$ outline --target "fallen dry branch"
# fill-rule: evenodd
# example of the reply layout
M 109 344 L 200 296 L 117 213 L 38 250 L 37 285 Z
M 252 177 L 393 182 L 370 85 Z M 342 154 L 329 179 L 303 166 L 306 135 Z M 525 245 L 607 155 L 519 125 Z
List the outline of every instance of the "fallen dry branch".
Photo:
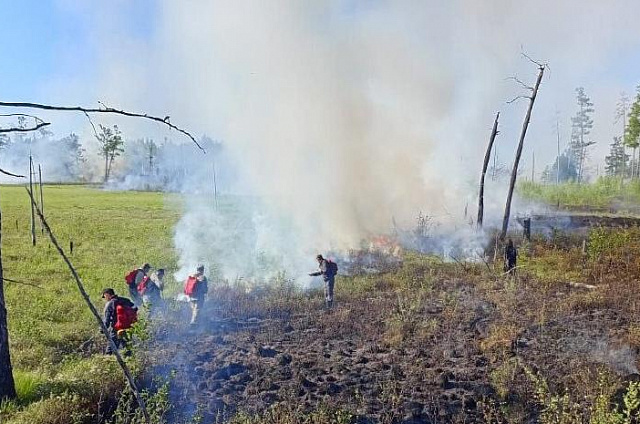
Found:
M 100 315 L 91 301 L 77 272 L 72 264 L 59 244 L 35 200 L 32 192 L 28 189 L 26 189 L 29 195 L 32 204 L 40 220 L 52 243 L 56 248 L 71 272 L 72 275 L 82 296 L 87 304 L 90 310 L 96 319 L 116 358 L 141 409 L 147 423 L 151 423 L 150 417 L 146 408 L 145 403 L 141 396 L 134 379 L 128 367 L 119 352 L 117 347 L 114 342 L 109 336 L 108 330 L 104 324 Z
M 16 284 L 28 286 L 33 287 L 44 290 L 44 288 L 43 287 L 33 283 L 22 281 L 15 280 L 4 277 L 3 278 L 4 281 Z
M 190 133 L 169 122 L 169 116 L 162 118 L 156 117 L 151 115 L 125 111 L 109 107 L 100 102 L 103 108 L 87 108 L 75 106 L 56 106 L 25 102 L 0 102 L 0 106 L 7 107 L 29 108 L 36 109 L 56 111 L 68 111 L 81 112 L 86 115 L 92 113 L 104 113 L 117 114 L 130 117 L 135 117 L 147 119 L 161 123 L 187 136 L 195 143 L 198 148 L 204 152 L 207 152 L 205 150 Z

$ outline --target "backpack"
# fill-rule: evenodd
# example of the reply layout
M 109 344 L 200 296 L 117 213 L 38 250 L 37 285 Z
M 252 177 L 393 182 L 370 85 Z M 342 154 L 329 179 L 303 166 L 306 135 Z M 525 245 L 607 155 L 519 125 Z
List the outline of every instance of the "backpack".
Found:
M 135 283 L 135 279 L 139 270 L 140 269 L 135 269 L 128 273 L 125 277 L 125 281 L 127 285 L 131 286 Z
M 189 276 L 186 281 L 185 283 L 184 290 L 184 294 L 188 296 L 192 296 L 195 294 L 196 288 L 198 282 L 197 277 L 193 276 Z
M 337 263 L 331 260 L 327 259 L 326 261 L 327 265 L 327 274 L 333 276 L 337 275 L 338 271 L 338 267 Z
M 137 286 L 136 288 L 138 292 L 140 295 L 144 295 L 147 289 L 148 284 L 149 280 L 149 277 L 145 275 Z
M 116 322 L 113 327 L 116 331 L 129 329 L 137 320 L 137 308 L 132 307 L 119 301 L 116 301 Z

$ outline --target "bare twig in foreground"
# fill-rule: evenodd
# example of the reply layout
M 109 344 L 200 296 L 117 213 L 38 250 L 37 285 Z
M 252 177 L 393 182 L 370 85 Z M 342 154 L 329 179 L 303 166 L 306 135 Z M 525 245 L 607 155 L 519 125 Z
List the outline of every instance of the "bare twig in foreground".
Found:
M 77 272 L 61 247 L 58 243 L 52 231 L 34 199 L 32 192 L 26 189 L 33 205 L 52 243 L 56 248 L 71 272 L 74 279 L 81 294 L 98 323 L 114 354 L 118 363 L 123 371 L 138 403 L 148 424 L 152 423 L 144 402 L 141 396 L 134 379 L 131 373 L 119 352 L 113 340 L 109 337 L 109 333 L 94 305 L 92 303 Z
M 50 123 L 45 122 L 41 122 L 32 127 L 22 128 L 18 127 L 2 128 L 0 128 L 0 133 L 25 132 L 29 132 L 38 130 L 43 127 L 50 125 Z
M 85 114 L 96 113 L 106 113 L 117 114 L 130 117 L 137 117 L 152 120 L 163 124 L 187 136 L 195 143 L 198 148 L 204 152 L 207 152 L 205 150 L 190 133 L 169 122 L 169 117 L 161 118 L 146 114 L 129 112 L 108 107 L 102 103 L 103 108 L 92 108 L 60 106 L 56 106 L 24 102 L 0 102 L 0 106 L 7 107 L 29 108 L 58 111 L 70 111 L 81 112 Z
M 25 178 L 25 176 L 23 175 L 15 174 L 7 171 L 1 168 L 0 169 L 0 173 L 11 176 L 21 178 Z

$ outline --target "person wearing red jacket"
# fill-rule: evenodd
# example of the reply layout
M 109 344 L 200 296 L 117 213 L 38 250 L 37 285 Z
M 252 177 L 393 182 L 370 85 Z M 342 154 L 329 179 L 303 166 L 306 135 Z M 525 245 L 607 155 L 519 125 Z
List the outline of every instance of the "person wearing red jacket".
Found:
M 189 276 L 185 282 L 184 294 L 189 297 L 192 313 L 190 325 L 197 325 L 198 317 L 204 303 L 206 294 L 208 293 L 208 282 L 207 278 L 204 274 L 205 269 L 204 265 L 199 265 L 196 270 L 196 273 Z

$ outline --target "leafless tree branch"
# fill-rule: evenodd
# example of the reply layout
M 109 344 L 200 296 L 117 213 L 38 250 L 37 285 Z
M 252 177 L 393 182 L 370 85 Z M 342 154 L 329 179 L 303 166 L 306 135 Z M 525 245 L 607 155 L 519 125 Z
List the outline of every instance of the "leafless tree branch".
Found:
M 25 176 L 23 175 L 16 174 L 6 171 L 1 168 L 0 169 L 0 173 L 11 176 L 21 178 L 25 178 Z
M 526 84 L 515 76 L 512 76 L 505 79 L 510 80 L 512 80 L 516 82 L 522 86 L 524 88 L 531 91 L 533 90 L 533 87 L 530 86 Z
M 15 117 L 15 116 L 19 117 L 23 117 L 32 118 L 37 122 L 44 122 L 42 119 L 36 116 L 27 114 L 17 113 L 13 113 L 15 114 L 0 114 L 0 117 Z
M 136 399 L 142 411 L 147 424 L 151 424 L 151 419 L 146 407 L 145 402 L 139 391 L 134 378 L 119 352 L 112 338 L 108 335 L 109 333 L 100 315 L 90 299 L 76 270 L 59 244 L 34 198 L 32 192 L 27 188 L 25 188 L 30 198 L 32 204 L 40 220 L 52 243 L 68 267 L 75 281 L 80 292 L 91 312 L 96 319 L 101 330 L 108 342 L 117 361 L 124 373 Z
M 92 127 L 94 134 L 95 138 L 98 139 L 99 139 L 99 137 L 98 135 L 94 124 L 90 117 L 90 116 L 87 112 L 83 112 L 84 114 L 87 118 L 89 122 Z
M 0 128 L 0 133 L 24 132 L 30 132 L 38 130 L 43 127 L 50 125 L 50 123 L 44 122 L 40 122 L 34 127 L 23 128 L 15 127 L 8 128 L 4 129 L 5 128 Z
M 514 103 L 516 101 L 520 99 L 531 99 L 531 97 L 529 96 L 520 95 L 506 102 L 508 104 Z
M 97 113 L 106 113 L 117 114 L 130 117 L 144 118 L 161 123 L 189 137 L 196 145 L 199 149 L 206 153 L 205 150 L 190 133 L 169 122 L 169 116 L 161 118 L 146 114 L 130 112 L 109 107 L 100 101 L 99 103 L 103 108 L 92 108 L 60 106 L 56 106 L 24 102 L 0 102 L 0 106 L 7 107 L 32 108 L 35 109 L 59 111 L 70 111 L 81 112 L 86 114 Z
M 523 46 L 521 44 L 521 55 L 528 60 L 534 64 L 538 66 L 539 69 L 550 69 L 547 63 L 545 63 L 532 59 L 529 55 L 525 53 Z

